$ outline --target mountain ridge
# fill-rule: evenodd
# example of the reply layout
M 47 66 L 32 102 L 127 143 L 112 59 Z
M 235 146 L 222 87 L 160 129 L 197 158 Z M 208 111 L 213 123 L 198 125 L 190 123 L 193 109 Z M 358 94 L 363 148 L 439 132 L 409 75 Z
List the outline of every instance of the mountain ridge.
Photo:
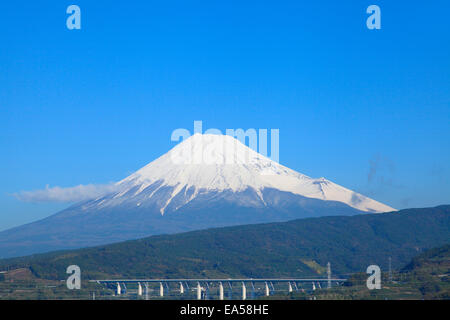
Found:
M 308 218 L 284 222 L 217 228 L 170 235 L 160 235 L 103 246 L 0 260 L 0 269 L 24 267 L 30 267 L 36 276 L 53 279 L 61 279 L 65 277 L 65 268 L 71 264 L 79 265 L 87 279 L 107 277 L 140 277 L 157 278 L 237 276 L 242 277 L 299 276 L 314 275 L 314 271 L 305 262 L 312 261 L 324 267 L 329 260 L 332 264 L 333 274 L 342 274 L 354 272 L 365 272 L 365 268 L 371 264 L 376 264 L 386 271 L 388 267 L 388 257 L 392 257 L 392 264 L 394 268 L 402 267 L 423 250 L 447 244 L 450 237 L 450 204 L 431 208 L 404 209 L 398 212 L 379 215 L 367 214 L 363 215 Z
M 270 222 L 278 222 L 301 218 L 337 215 L 350 215 L 391 211 L 396 210 L 323 178 L 314 179 L 283 166 L 261 155 L 230 136 L 196 134 L 180 143 L 163 155 L 116 184 L 116 190 L 91 200 L 81 202 L 41 220 L 0 232 L 0 257 L 10 257 L 62 249 L 70 249 L 111 243 L 158 234 L 170 234 L 207 228 Z

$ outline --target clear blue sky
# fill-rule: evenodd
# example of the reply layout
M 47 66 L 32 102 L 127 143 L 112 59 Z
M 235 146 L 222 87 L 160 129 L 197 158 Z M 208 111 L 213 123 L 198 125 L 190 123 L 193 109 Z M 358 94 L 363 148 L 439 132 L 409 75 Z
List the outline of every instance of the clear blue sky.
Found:
M 25 190 L 43 189 L 45 185 L 67 187 L 80 184 L 107 183 L 121 179 L 169 150 L 175 144 L 169 140 L 171 132 L 180 127 L 191 129 L 194 120 L 202 120 L 205 128 L 280 128 L 280 163 L 312 177 L 323 177 L 397 208 L 431 206 L 450 203 L 450 48 L 449 1 L 129 1 L 3 1 L 0 8 L 0 230 L 47 216 L 68 205 L 63 203 L 23 203 L 10 195 Z M 382 15 L 382 30 L 366 29 L 366 8 L 371 4 L 380 5 Z M 72 3 L 81 7 L 82 29 L 69 31 L 66 27 L 66 9 Z

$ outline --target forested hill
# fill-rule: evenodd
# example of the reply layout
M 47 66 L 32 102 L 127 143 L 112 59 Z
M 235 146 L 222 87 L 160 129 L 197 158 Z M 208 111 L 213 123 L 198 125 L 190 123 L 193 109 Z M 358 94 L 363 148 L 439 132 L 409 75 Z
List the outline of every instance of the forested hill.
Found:
M 450 242 L 450 205 L 432 208 L 408 209 L 397 212 L 381 214 L 370 214 L 346 217 L 342 216 L 303 219 L 280 223 L 261 224 L 203 230 L 172 235 L 164 235 L 90 248 L 50 253 L 4 260 L 0 260 L 0 270 L 27 267 L 38 277 L 50 279 L 66 279 L 66 267 L 73 264 L 80 265 L 84 279 L 120 277 L 132 278 L 225 277 L 296 277 L 323 274 L 327 261 L 331 262 L 334 275 L 363 271 L 370 264 L 377 264 L 386 269 L 390 256 L 394 268 L 402 267 L 425 249 L 440 246 Z

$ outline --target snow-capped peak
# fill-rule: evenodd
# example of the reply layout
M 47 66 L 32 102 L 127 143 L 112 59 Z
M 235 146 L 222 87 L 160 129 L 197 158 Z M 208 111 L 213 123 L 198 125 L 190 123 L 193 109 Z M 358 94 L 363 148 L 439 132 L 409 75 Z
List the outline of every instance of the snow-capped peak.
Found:
M 395 209 L 338 185 L 324 178 L 314 179 L 290 169 L 277 163 L 249 148 L 236 139 L 228 135 L 200 134 L 195 134 L 177 145 L 167 153 L 134 173 L 118 183 L 122 190 L 121 195 L 138 186 L 137 195 L 151 185 L 158 183 L 158 189 L 168 186 L 173 188 L 172 194 L 160 210 L 162 214 L 175 196 L 183 190 L 191 189 L 195 190 L 188 201 L 196 197 L 198 191 L 220 191 L 229 190 L 237 192 L 251 188 L 260 196 L 263 203 L 262 189 L 271 188 L 310 198 L 339 201 L 362 211 L 379 212 L 395 211 Z

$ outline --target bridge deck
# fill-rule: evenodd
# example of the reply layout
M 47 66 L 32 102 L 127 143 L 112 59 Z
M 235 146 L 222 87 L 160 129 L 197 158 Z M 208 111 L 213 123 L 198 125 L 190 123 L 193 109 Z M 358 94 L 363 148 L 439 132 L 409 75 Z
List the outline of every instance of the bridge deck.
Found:
M 251 279 L 245 278 L 247 279 L 116 279 L 94 280 L 90 280 L 91 282 L 104 283 L 148 283 L 171 282 L 177 282 L 175 283 L 184 282 L 329 282 L 327 281 L 336 282 L 342 282 L 348 280 L 337 278 L 333 279 L 323 278 L 313 278 L 309 279 L 303 278 L 299 279 L 295 278 L 285 279 L 269 278 L 265 278 Z

